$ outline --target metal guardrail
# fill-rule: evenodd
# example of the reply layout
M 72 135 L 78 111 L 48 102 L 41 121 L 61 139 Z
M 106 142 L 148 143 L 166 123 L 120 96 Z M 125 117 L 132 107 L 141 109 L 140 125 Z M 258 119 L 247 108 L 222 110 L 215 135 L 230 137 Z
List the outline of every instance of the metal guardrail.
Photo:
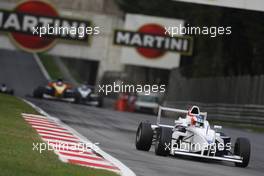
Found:
M 173 69 L 171 75 L 166 100 L 169 101 L 188 101 L 212 103 L 240 104 L 242 105 L 247 104 L 260 105 L 264 105 L 264 75 L 249 76 L 249 75 L 240 76 L 220 77 L 213 77 L 191 78 L 186 78 L 181 75 L 178 69 Z
M 187 109 L 192 106 L 195 105 L 199 106 L 202 111 L 204 111 L 208 112 L 208 119 L 216 120 L 226 122 L 243 124 L 254 125 L 263 126 L 264 128 L 264 105 L 257 105 L 247 104 L 243 105 L 233 104 L 225 104 L 211 103 L 209 104 L 197 102 L 190 102 L 178 101 L 180 102 L 172 101 L 168 101 L 164 103 L 164 106 L 183 109 Z

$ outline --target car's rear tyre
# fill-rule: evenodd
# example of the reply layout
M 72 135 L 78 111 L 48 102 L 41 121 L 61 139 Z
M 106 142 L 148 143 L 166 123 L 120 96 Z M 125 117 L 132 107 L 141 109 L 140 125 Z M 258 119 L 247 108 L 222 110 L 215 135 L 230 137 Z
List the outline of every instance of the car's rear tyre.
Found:
M 33 92 L 33 97 L 38 98 L 43 98 L 43 95 L 45 91 L 45 88 L 43 87 L 40 87 L 36 88 Z
M 75 103 L 79 104 L 81 101 L 81 96 L 79 92 L 75 92 L 74 95 L 74 103 Z
M 97 107 L 103 107 L 103 98 L 101 97 L 98 98 L 98 103 Z
M 238 167 L 247 167 L 250 159 L 250 143 L 248 139 L 246 138 L 237 138 L 236 142 L 235 143 L 234 154 L 242 157 L 243 158 L 242 163 L 236 163 L 234 164 Z
M 141 122 L 138 127 L 136 135 L 136 139 L 135 143 L 136 147 L 138 150 L 149 151 L 151 147 L 152 143 L 153 135 L 153 131 L 151 127 L 151 124 L 146 122 Z
M 166 156 L 169 155 L 171 147 L 169 146 L 171 146 L 172 130 L 171 128 L 162 127 L 158 129 L 157 138 L 157 140 L 155 146 L 155 151 L 156 155 L 162 156 Z

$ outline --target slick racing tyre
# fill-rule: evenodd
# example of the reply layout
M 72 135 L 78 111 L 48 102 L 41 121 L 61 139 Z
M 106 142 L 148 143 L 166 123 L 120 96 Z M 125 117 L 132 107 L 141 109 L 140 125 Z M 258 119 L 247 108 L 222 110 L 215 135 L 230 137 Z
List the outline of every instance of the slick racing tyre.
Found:
M 153 131 L 151 127 L 151 124 L 146 122 L 141 122 L 138 127 L 136 135 L 136 139 L 135 143 L 136 147 L 138 150 L 149 151 L 151 147 L 152 143 L 153 135 Z
M 75 92 L 74 95 L 74 103 L 78 104 L 81 103 L 81 96 L 79 92 Z
M 247 167 L 250 159 L 250 143 L 248 139 L 246 138 L 237 138 L 236 142 L 235 143 L 234 154 L 242 157 L 243 158 L 242 163 L 236 163 L 234 164 L 238 167 Z
M 101 97 L 98 98 L 98 103 L 97 107 L 103 107 L 103 98 Z
M 156 155 L 165 156 L 169 155 L 170 151 L 171 147 L 170 149 L 171 143 L 172 134 L 172 130 L 171 128 L 161 127 L 160 126 L 157 136 L 157 140 L 155 146 L 155 151 Z
M 43 98 L 43 95 L 45 91 L 45 88 L 43 87 L 39 87 L 33 91 L 33 97 L 38 98 Z

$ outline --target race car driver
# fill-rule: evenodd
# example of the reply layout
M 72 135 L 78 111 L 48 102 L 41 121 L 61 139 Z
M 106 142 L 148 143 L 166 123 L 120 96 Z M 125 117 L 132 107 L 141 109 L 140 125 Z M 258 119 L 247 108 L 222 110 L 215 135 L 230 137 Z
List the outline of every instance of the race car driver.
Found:
M 199 107 L 195 106 L 193 106 L 189 111 L 187 115 L 186 114 L 187 125 L 190 126 L 200 127 L 204 125 L 204 120 L 203 116 L 200 115 L 200 111 Z
M 181 118 L 181 117 L 176 121 L 175 122 L 175 130 L 179 131 L 185 134 L 187 126 L 188 127 L 202 127 L 204 124 L 204 120 L 203 116 L 200 115 L 200 111 L 199 107 L 195 106 L 192 106 L 186 115 L 186 118 Z

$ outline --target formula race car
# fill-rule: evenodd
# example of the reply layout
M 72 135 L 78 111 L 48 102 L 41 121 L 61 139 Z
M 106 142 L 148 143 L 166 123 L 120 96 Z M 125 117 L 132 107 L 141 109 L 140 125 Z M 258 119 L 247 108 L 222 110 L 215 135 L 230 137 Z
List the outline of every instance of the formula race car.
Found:
M 75 103 L 85 104 L 98 107 L 102 107 L 103 105 L 103 98 L 100 96 L 96 94 L 95 95 L 94 88 L 92 88 L 94 87 L 84 84 L 75 89 Z
M 231 138 L 227 136 L 222 132 L 218 131 L 223 127 L 219 126 L 214 126 L 214 129 L 211 129 L 208 121 L 207 120 L 207 112 L 200 112 L 199 107 L 194 106 L 189 110 L 185 110 L 163 107 L 159 107 L 159 112 L 157 118 L 157 122 L 154 126 L 148 122 L 141 122 L 138 127 L 136 137 L 135 145 L 138 150 L 149 151 L 153 143 L 155 146 L 155 151 L 156 155 L 164 156 L 171 155 L 180 155 L 196 157 L 215 160 L 234 162 L 236 167 L 247 167 L 250 159 L 250 143 L 248 139 L 241 137 L 237 138 L 233 148 L 231 144 Z M 173 126 L 169 125 L 161 124 L 161 118 L 162 110 L 174 112 L 180 114 L 184 114 L 185 118 L 180 117 L 175 121 Z
M 13 89 L 9 89 L 6 85 L 7 84 L 2 84 L 0 88 L 0 93 L 8 94 L 13 95 L 14 94 L 14 90 Z
M 65 82 L 61 79 L 56 80 L 58 81 L 52 81 L 47 84 L 49 85 L 44 86 L 40 86 L 33 91 L 33 97 L 38 98 L 54 99 L 58 100 L 62 100 L 72 102 L 76 101 L 75 100 L 75 92 L 71 84 Z

